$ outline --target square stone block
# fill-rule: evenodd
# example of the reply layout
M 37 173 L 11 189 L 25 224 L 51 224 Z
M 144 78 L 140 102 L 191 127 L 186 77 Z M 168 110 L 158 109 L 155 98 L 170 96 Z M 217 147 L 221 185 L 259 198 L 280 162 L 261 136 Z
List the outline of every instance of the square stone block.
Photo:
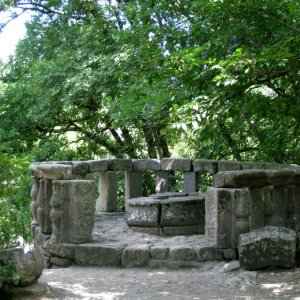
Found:
M 87 162 L 89 166 L 89 172 L 92 173 L 100 172 L 104 172 L 108 170 L 108 165 L 109 161 L 108 159 L 104 159 L 102 160 L 93 160 L 87 161 Z
M 174 171 L 191 171 L 192 167 L 192 159 L 179 159 L 165 158 L 161 160 L 161 170 L 169 171 L 173 170 Z
M 112 171 L 131 171 L 132 169 L 132 160 L 130 159 L 113 159 L 109 160 L 109 170 Z
M 133 170 L 138 171 L 144 171 L 151 170 L 158 171 L 161 169 L 160 165 L 160 161 L 155 159 L 134 159 L 133 161 L 132 159 L 132 164 Z

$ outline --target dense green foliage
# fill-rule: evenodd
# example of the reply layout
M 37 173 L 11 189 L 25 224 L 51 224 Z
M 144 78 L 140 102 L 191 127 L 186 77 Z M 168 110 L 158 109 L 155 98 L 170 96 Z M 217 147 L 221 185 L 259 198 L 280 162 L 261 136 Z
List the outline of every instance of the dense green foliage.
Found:
M 32 11 L 32 19 L 27 25 L 27 36 L 18 44 L 16 55 L 6 64 L 1 67 L 0 110 L 0 154 L 13 163 L 15 158 L 28 157 L 32 160 L 49 160 L 84 159 L 99 157 L 159 158 L 173 156 L 300 163 L 300 97 L 300 5 L 298 0 L 190 0 L 132 1 L 128 0 L 106 1 L 87 0 L 81 1 L 54 0 L 44 1 L 1 0 L 0 11 L 12 13 L 12 18 L 25 11 Z M 7 188 L 11 179 L 4 176 L 2 182 Z M 14 205 L 20 203 L 20 197 L 13 200 Z M 7 199 L 6 192 L 0 199 Z

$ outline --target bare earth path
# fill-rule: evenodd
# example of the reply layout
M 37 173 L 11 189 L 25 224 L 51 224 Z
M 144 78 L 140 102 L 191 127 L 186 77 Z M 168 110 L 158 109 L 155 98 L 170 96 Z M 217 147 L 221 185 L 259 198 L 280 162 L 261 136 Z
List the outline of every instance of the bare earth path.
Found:
M 16 289 L 14 299 L 31 300 L 42 299 L 40 300 L 64 299 L 68 300 L 75 299 L 93 300 L 98 299 L 112 300 L 119 299 L 191 299 L 287 299 L 300 300 L 300 268 L 290 270 L 282 269 L 267 270 L 256 272 L 248 272 L 244 270 L 232 270 L 238 262 L 232 262 L 228 264 L 224 262 L 206 262 L 199 268 L 191 268 L 175 270 L 165 269 L 133 268 L 135 269 L 89 267 L 83 267 L 73 266 L 69 268 L 45 270 L 38 283 L 24 289 Z

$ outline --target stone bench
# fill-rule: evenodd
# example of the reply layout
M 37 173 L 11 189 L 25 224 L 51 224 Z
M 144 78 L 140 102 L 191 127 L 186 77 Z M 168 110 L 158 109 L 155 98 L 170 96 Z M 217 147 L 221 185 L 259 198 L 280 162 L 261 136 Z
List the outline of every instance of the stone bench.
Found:
M 156 194 L 149 197 L 144 197 L 129 199 L 128 203 L 129 207 L 129 210 L 126 217 L 126 223 L 132 230 L 142 232 L 160 235 L 176 235 L 197 234 L 204 233 L 205 213 L 205 196 L 202 194 L 194 193 L 190 194 L 186 193 L 164 193 L 160 194 Z

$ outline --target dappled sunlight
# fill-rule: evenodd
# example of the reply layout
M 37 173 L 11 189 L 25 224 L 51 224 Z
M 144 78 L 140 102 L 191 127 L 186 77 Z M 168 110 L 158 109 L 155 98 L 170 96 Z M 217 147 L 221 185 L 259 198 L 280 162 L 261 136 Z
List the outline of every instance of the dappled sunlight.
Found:
M 291 283 L 269 283 L 261 284 L 261 287 L 268 290 L 277 296 L 282 295 L 288 291 L 294 290 L 294 289 L 298 287 L 299 289 L 299 286 L 300 285 L 293 282 Z M 300 299 L 300 297 L 296 297 L 298 298 L 292 298 L 295 299 Z
M 74 296 L 79 297 L 83 300 L 94 299 L 108 300 L 119 299 L 120 296 L 124 296 L 126 294 L 123 292 L 94 292 L 96 293 L 91 292 L 88 288 L 83 285 L 78 283 L 72 284 L 68 284 L 60 282 L 56 282 L 52 281 L 54 282 L 48 282 L 48 285 L 52 288 L 57 288 L 68 293 L 72 293 Z

